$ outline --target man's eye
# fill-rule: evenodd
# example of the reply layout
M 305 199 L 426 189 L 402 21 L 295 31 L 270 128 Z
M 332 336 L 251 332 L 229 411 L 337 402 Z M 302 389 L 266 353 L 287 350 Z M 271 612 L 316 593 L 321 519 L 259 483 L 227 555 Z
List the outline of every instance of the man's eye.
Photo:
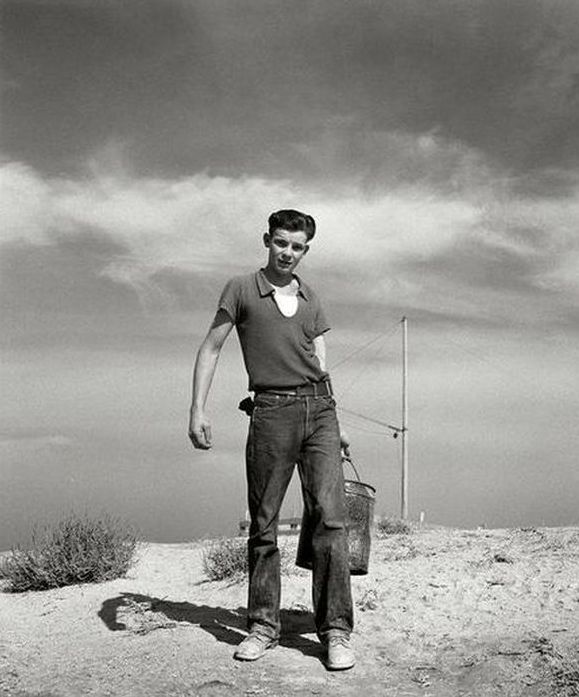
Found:
M 283 240 L 274 240 L 274 244 L 278 247 L 283 248 L 287 247 L 287 242 Z
M 302 252 L 304 248 L 302 245 L 293 245 L 293 247 L 292 247 L 295 252 Z

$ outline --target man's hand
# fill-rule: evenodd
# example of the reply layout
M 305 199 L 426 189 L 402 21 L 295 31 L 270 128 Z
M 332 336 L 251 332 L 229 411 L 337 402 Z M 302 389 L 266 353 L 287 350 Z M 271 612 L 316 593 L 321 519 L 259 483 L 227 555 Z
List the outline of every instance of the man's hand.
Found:
M 350 444 L 350 440 L 348 435 L 345 431 L 341 430 L 340 435 L 341 450 L 344 456 L 350 457 L 350 449 L 349 451 Z
M 207 335 L 198 351 L 194 369 L 189 429 L 189 436 L 195 448 L 207 450 L 212 447 L 211 421 L 205 416 L 204 408 L 221 349 L 233 326 L 233 321 L 224 309 L 218 309 Z
M 204 414 L 192 411 L 191 414 L 189 429 L 189 436 L 193 444 L 196 449 L 202 449 L 206 450 L 212 448 L 212 441 L 211 424 Z

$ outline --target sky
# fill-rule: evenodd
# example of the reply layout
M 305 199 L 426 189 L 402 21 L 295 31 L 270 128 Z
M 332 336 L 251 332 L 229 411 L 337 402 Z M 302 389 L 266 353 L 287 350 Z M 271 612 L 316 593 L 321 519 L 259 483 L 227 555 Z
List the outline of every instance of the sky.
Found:
M 30 527 L 70 510 L 105 511 L 133 520 L 147 540 L 173 542 L 234 532 L 245 511 L 243 450 L 248 419 L 236 408 L 248 389 L 236 336 L 231 335 L 221 357 L 209 401 L 215 444 L 211 452 L 194 451 L 186 439 L 192 365 L 227 278 L 257 269 L 267 260 L 261 238 L 272 210 L 293 207 L 314 215 L 319 229 L 299 272 L 319 293 L 333 329 L 327 336 L 328 358 L 340 411 L 362 479 L 377 488 L 376 513 L 400 514 L 400 440 L 379 422 L 401 425 L 401 317 L 409 318 L 409 517 L 440 525 L 497 527 L 577 524 L 579 438 L 575 422 L 579 407 L 579 7 L 574 0 L 382 0 L 257 1 L 191 0 L 1 0 L 0 5 L 0 297 L 2 396 L 0 403 L 0 550 L 26 538 Z M 294 483 L 283 512 L 300 515 L 299 497 Z

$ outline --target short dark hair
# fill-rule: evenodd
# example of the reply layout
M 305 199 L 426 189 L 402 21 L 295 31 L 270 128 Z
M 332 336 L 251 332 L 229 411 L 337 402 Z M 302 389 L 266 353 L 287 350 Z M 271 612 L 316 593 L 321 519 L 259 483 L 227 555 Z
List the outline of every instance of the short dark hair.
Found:
M 299 211 L 291 209 L 282 209 L 271 214 L 268 219 L 269 233 L 271 234 L 277 229 L 282 229 L 294 232 L 301 231 L 306 233 L 308 241 L 312 240 L 316 231 L 316 224 L 313 217 Z

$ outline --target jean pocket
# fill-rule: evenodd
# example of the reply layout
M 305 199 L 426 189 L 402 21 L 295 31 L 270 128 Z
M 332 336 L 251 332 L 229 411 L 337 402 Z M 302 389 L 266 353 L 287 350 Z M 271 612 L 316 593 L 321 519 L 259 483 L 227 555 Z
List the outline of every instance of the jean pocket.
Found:
M 257 394 L 254 399 L 254 411 L 258 411 L 261 412 L 274 410 L 280 407 L 285 403 L 282 396 L 275 394 Z

